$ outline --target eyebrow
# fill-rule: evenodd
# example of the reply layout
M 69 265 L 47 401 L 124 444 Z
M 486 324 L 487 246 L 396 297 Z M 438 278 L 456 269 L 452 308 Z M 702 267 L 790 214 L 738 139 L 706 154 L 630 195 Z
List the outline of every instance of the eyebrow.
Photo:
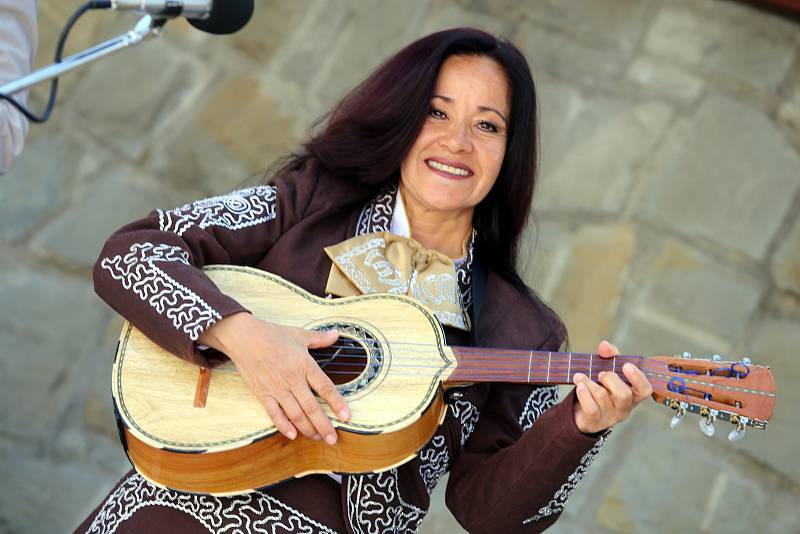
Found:
M 485 106 L 478 106 L 478 109 L 483 112 L 493 112 L 497 114 L 504 122 L 507 127 L 508 122 L 505 116 L 496 109 L 491 107 Z M 431 98 L 438 98 L 443 100 L 446 102 L 451 103 L 455 102 L 453 98 L 438 94 L 434 94 Z

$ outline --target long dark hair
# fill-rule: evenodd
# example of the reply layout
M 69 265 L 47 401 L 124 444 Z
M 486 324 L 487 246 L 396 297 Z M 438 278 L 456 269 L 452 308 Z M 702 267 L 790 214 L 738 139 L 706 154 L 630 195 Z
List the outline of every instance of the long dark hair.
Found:
M 565 333 L 561 321 L 535 297 L 519 276 L 516 268 L 521 237 L 529 215 L 536 180 L 538 156 L 537 113 L 535 85 L 525 57 L 513 44 L 480 30 L 469 28 L 458 28 L 435 33 L 413 42 L 385 62 L 364 81 L 352 90 L 323 118 L 319 132 L 311 137 L 300 154 L 294 154 L 278 172 L 298 170 L 310 163 L 319 171 L 379 187 L 398 179 L 401 162 L 413 145 L 429 113 L 430 102 L 440 67 L 448 57 L 455 55 L 480 55 L 493 59 L 505 72 L 511 92 L 510 122 L 508 128 L 506 152 L 496 183 L 487 196 L 475 209 L 473 223 L 477 233 L 476 251 L 478 260 L 505 279 L 523 294 L 533 300 L 559 334 Z

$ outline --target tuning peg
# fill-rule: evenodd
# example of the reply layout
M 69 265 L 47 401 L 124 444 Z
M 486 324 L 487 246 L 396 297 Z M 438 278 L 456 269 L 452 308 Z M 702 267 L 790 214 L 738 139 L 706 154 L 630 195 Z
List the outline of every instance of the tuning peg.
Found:
M 717 414 L 717 410 L 711 410 L 705 407 L 703 407 L 700 412 L 701 418 L 699 421 L 699 428 L 706 436 L 711 437 L 715 434 L 715 428 L 714 423 Z
M 752 365 L 750 364 L 752 363 L 750 358 L 748 357 L 744 357 L 741 361 L 743 365 L 748 366 Z
M 722 357 L 718 354 L 713 354 L 712 357 L 712 361 L 716 362 L 720 362 L 722 361 Z
M 670 403 L 670 407 L 676 411 L 670 422 L 670 428 L 673 429 L 677 427 L 681 423 L 686 412 L 686 408 L 688 407 L 688 404 L 684 402 L 679 402 L 673 399 Z
M 748 421 L 747 417 L 733 415 L 730 420 L 736 425 L 736 428 L 730 432 L 728 436 L 728 440 L 732 442 L 738 441 L 744 438 L 746 426 Z
M 682 355 L 683 358 L 686 359 L 692 359 L 692 354 L 689 352 L 684 352 Z

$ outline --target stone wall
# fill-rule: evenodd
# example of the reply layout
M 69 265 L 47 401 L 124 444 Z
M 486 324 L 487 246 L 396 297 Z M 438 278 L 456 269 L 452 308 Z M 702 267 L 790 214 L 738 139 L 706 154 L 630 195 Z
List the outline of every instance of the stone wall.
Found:
M 433 0 L 419 1 L 299 0 L 283 2 L 258 0 L 255 18 L 245 30 L 230 37 L 211 37 L 178 22 L 168 24 L 162 37 L 65 77 L 53 121 L 32 128 L 26 151 L 10 174 L 0 178 L 0 335 L 3 341 L 0 362 L 0 532 L 68 532 L 88 513 L 128 466 L 116 438 L 108 390 L 112 354 L 121 322 L 92 292 L 90 266 L 108 234 L 154 207 L 163 208 L 258 181 L 267 164 L 302 141 L 315 119 L 394 50 L 433 30 L 462 25 L 478 26 L 509 37 L 525 51 L 532 65 L 540 96 L 542 172 L 534 219 L 525 244 L 525 277 L 567 321 L 574 351 L 592 351 L 606 337 L 631 354 L 717 353 L 773 366 L 780 396 L 768 431 L 751 431 L 743 442 L 701 436 L 692 420 L 669 432 L 670 411 L 648 401 L 620 426 L 574 496 L 554 531 L 655 532 L 796 532 L 800 521 L 800 463 L 797 458 L 800 393 L 792 386 L 800 377 L 795 353 L 800 338 L 800 26 L 736 3 L 706 0 Z M 137 18 L 90 12 L 77 25 L 67 47 L 73 52 L 131 28 Z M 48 61 L 61 27 L 78 2 L 40 0 L 40 66 Z M 442 481 L 423 532 L 454 532 L 457 528 L 444 507 Z M 39 89 L 31 100 L 40 110 L 45 92 Z

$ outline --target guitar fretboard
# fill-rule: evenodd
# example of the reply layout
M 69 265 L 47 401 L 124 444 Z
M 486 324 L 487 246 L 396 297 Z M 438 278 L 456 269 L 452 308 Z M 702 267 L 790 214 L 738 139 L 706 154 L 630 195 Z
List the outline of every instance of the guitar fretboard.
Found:
M 645 359 L 641 356 L 621 356 L 606 358 L 596 354 L 513 350 L 466 347 L 450 347 L 457 359 L 458 365 L 447 381 L 451 383 L 474 382 L 501 382 L 551 384 L 571 384 L 575 373 L 583 373 L 596 381 L 600 373 L 606 371 L 616 373 L 625 379 L 622 373 L 622 366 L 629 362 L 641 368 Z

